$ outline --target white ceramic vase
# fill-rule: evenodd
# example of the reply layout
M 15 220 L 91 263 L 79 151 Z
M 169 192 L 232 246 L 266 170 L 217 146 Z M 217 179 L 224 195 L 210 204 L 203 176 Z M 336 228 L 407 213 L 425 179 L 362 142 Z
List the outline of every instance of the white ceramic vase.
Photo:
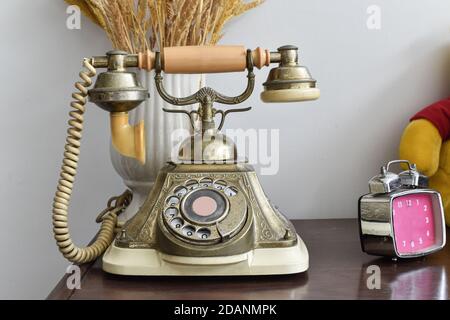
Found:
M 154 72 L 139 71 L 139 76 L 142 86 L 148 88 L 150 97 L 138 107 L 130 112 L 130 124 L 135 124 L 144 119 L 145 128 L 146 160 L 144 165 L 140 164 L 137 160 L 122 156 L 111 145 L 110 152 L 112 163 L 116 171 L 122 178 L 125 184 L 133 193 L 133 201 L 121 216 L 121 220 L 127 220 L 134 216 L 147 197 L 156 179 L 158 172 L 166 163 L 170 158 L 174 148 L 178 142 L 173 140 L 172 133 L 176 130 L 180 129 L 191 132 L 192 130 L 188 117 L 184 115 L 163 112 L 163 108 L 174 109 L 181 108 L 169 104 L 161 99 L 156 89 L 154 82 Z M 164 86 L 169 94 L 178 97 L 184 97 L 196 92 L 204 85 L 204 75 L 164 74 Z M 184 110 L 192 110 L 193 106 L 183 107 Z

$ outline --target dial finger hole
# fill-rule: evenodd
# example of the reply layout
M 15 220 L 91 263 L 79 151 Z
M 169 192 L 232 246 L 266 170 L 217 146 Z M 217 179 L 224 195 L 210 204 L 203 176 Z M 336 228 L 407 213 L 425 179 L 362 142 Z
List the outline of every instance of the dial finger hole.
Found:
M 227 183 L 226 182 L 222 180 L 217 180 L 219 181 L 215 181 L 214 186 L 214 188 L 218 190 L 222 190 L 226 188 Z
M 213 180 L 209 178 L 205 178 L 200 181 L 200 185 L 204 187 L 208 187 L 212 186 L 213 182 Z
M 194 227 L 190 226 L 185 226 L 182 230 L 182 234 L 188 237 L 192 237 L 194 235 L 195 231 Z
M 208 229 L 204 228 L 197 230 L 197 237 L 204 240 L 204 239 L 208 239 L 210 237 L 211 233 L 212 232 Z
M 186 186 L 189 190 L 193 190 L 198 188 L 198 181 L 193 179 L 186 182 Z
M 169 208 L 165 210 L 165 213 L 166 217 L 170 218 L 174 218 L 177 215 L 178 211 L 176 208 Z
M 184 186 L 181 186 L 177 187 L 174 191 L 175 195 L 180 198 L 184 196 L 187 192 L 188 191 L 187 188 L 183 187 Z
M 178 197 L 172 196 L 167 199 L 166 203 L 171 206 L 175 206 L 179 204 L 180 201 Z
M 238 192 L 237 188 L 233 187 L 229 187 L 225 189 L 224 192 L 227 196 L 232 197 L 237 195 L 238 193 Z
M 179 218 L 174 218 L 176 219 L 173 219 L 170 223 L 173 228 L 178 229 L 182 228 L 182 227 L 184 223 L 184 221 L 183 220 Z

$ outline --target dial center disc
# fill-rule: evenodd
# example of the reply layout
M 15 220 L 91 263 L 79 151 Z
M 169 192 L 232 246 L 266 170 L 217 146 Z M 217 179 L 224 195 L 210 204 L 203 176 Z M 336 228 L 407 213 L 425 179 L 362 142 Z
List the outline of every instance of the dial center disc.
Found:
M 215 212 L 217 208 L 217 203 L 213 198 L 206 196 L 202 196 L 196 199 L 195 199 L 192 205 L 193 212 L 200 216 L 204 217 L 209 216 Z
M 182 201 L 181 208 L 182 215 L 193 223 L 210 224 L 214 223 L 224 218 L 228 211 L 228 201 L 222 193 L 216 190 L 208 188 L 201 188 L 192 191 L 185 196 Z

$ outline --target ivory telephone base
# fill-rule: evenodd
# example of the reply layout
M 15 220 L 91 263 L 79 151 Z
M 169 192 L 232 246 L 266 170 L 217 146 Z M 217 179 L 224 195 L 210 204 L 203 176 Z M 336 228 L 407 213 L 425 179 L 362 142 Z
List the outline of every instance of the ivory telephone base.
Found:
M 303 272 L 307 270 L 309 265 L 309 257 L 307 249 L 304 243 L 298 235 L 298 240 L 296 245 L 292 247 L 280 248 L 264 248 L 252 250 L 246 253 L 231 256 L 213 257 L 187 257 L 168 255 L 160 252 L 154 249 L 137 249 L 121 248 L 112 244 L 103 256 L 103 270 L 109 273 L 121 275 L 152 276 L 234 276 L 294 274 Z

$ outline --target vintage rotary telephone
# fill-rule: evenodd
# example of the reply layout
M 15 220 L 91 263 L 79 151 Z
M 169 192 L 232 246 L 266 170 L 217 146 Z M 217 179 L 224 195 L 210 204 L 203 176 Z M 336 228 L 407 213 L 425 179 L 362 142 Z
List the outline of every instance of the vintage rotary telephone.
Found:
M 53 205 L 53 221 L 55 237 L 60 250 L 68 260 L 77 263 L 89 262 L 103 254 L 103 269 L 111 273 L 129 275 L 241 275 L 303 273 L 308 267 L 308 251 L 292 225 L 273 207 L 265 195 L 253 168 L 237 156 L 235 143 L 220 132 L 227 115 L 232 112 L 245 112 L 251 108 L 222 110 L 215 109 L 215 103 L 233 105 L 245 101 L 253 91 L 255 82 L 254 67 L 261 68 L 277 62 L 279 66 L 271 70 L 261 95 L 264 102 L 286 102 L 312 100 L 319 98 L 319 90 L 305 67 L 298 64 L 298 49 L 293 46 L 283 46 L 273 53 L 259 48 L 252 51 L 240 46 L 214 46 L 210 47 L 181 47 L 165 48 L 160 52 L 147 52 L 134 55 L 119 51 L 111 51 L 107 55 L 83 60 L 86 70 L 79 74 L 83 81 L 76 84 L 80 92 L 73 94 L 71 117 L 60 180 Z M 160 172 L 153 188 L 136 215 L 124 224 L 120 224 L 117 217 L 130 201 L 132 195 L 128 192 L 111 200 L 107 209 L 97 219 L 102 225 L 95 241 L 86 248 L 76 248 L 70 237 L 67 219 L 69 203 L 76 172 L 85 106 L 87 99 L 110 112 L 113 145 L 121 154 L 145 162 L 144 124 L 129 125 L 127 113 L 148 98 L 148 91 L 138 83 L 135 74 L 127 68 L 137 68 L 155 71 L 155 85 L 162 99 L 176 106 L 184 106 L 199 103 L 198 110 L 191 111 L 170 109 L 164 111 L 187 114 L 194 128 L 197 119 L 201 120 L 201 128 L 181 144 L 177 160 L 169 161 Z M 203 88 L 189 97 L 174 97 L 165 91 L 162 73 L 206 73 L 237 72 L 246 70 L 248 81 L 245 91 L 237 97 L 227 97 L 210 88 Z M 107 68 L 106 72 L 99 74 L 93 89 L 88 91 L 97 68 Z M 214 119 L 219 113 L 221 118 L 217 129 Z

